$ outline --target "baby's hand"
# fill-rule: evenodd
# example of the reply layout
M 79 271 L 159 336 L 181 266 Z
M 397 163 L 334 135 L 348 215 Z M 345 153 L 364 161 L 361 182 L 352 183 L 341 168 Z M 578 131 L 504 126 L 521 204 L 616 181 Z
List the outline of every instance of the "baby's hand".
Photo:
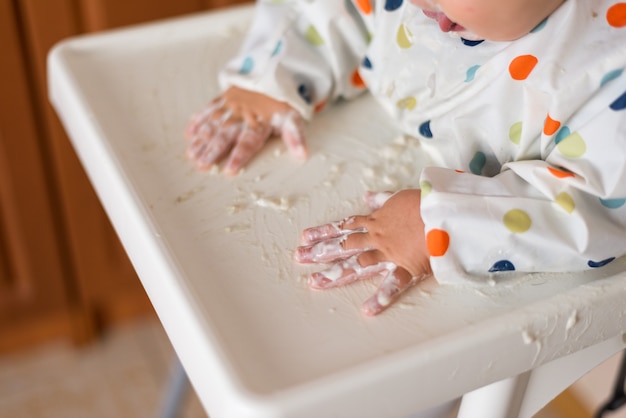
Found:
M 185 131 L 185 135 L 190 141 L 186 154 L 189 159 L 194 162 L 198 169 L 206 170 L 227 156 L 228 158 L 223 170 L 226 175 L 236 175 L 262 147 L 269 137 L 276 135 L 281 136 L 291 154 L 298 159 L 306 159 L 308 153 L 303 132 L 303 120 L 300 114 L 284 102 L 280 102 L 262 94 L 235 87 L 231 87 L 214 100 L 205 108 L 193 115 Z
M 307 229 L 302 232 L 303 246 L 297 248 L 294 254 L 295 260 L 301 263 L 335 263 L 329 269 L 311 274 L 309 281 L 309 286 L 316 289 L 325 289 L 340 286 L 359 280 L 382 276 L 382 281 L 375 294 L 362 305 L 363 313 L 370 316 L 380 313 L 397 300 L 401 293 L 425 278 L 432 274 L 426 247 L 424 226 L 420 213 L 420 201 L 421 195 L 419 190 L 405 190 L 394 194 L 368 194 L 365 199 L 374 211 L 370 216 L 352 216 L 341 221 Z

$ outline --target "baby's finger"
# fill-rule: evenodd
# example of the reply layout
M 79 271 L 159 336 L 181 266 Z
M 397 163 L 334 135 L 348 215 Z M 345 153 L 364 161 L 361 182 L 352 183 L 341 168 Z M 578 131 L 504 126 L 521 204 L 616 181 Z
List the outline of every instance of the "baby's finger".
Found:
M 294 253 L 294 260 L 302 264 L 323 263 L 327 263 L 346 259 L 367 249 L 344 249 L 342 244 L 346 237 L 346 235 L 335 238 L 326 240 L 307 246 L 301 246 L 297 248 Z
M 207 123 L 202 125 L 196 133 L 189 145 L 186 151 L 187 158 L 193 161 L 196 161 L 206 148 L 208 144 L 211 140 L 214 133 L 214 128 L 212 124 Z
M 292 110 L 286 114 L 278 115 L 274 115 L 272 122 L 272 126 L 279 129 L 281 137 L 291 155 L 295 158 L 301 160 L 305 160 L 308 156 L 308 150 L 305 139 L 304 130 L 304 122 L 301 116 L 298 112 Z
M 192 138 L 197 135 L 201 126 L 209 122 L 213 113 L 217 110 L 221 109 L 224 105 L 224 99 L 220 98 L 217 98 L 210 103 L 204 108 L 198 112 L 191 116 L 187 126 L 184 133 L 186 138 Z
M 365 217 L 361 216 L 351 216 L 345 218 L 341 221 L 337 222 L 333 222 L 319 226 L 307 228 L 301 233 L 301 240 L 304 245 L 310 245 L 325 240 L 330 239 L 357 232 L 367 232 L 366 228 L 362 226 L 364 223 Z
M 344 240 L 342 246 L 346 251 L 354 249 L 373 249 L 374 247 L 371 237 L 368 233 L 367 229 L 361 228 L 354 231 L 355 232 L 362 232 L 360 233 L 352 233 L 347 235 Z M 374 264 L 384 260 L 382 258 L 382 253 L 376 252 L 371 252 L 362 256 L 361 262 L 365 265 Z
M 306 245 L 310 245 L 320 241 L 338 237 L 354 231 L 355 230 L 343 227 L 353 222 L 353 217 L 348 217 L 341 221 L 337 222 L 333 222 L 318 226 L 307 228 L 302 231 L 301 238 L 302 243 Z
M 382 312 L 398 299 L 402 293 L 413 286 L 423 278 L 412 277 L 404 268 L 397 267 L 389 270 L 387 275 L 383 279 L 375 294 L 363 303 L 362 308 L 362 313 L 368 316 L 373 316 Z
M 306 245 L 311 245 L 318 242 L 329 239 L 340 237 L 347 232 L 341 228 L 342 222 L 333 222 L 319 226 L 307 228 L 302 231 L 301 238 L 302 243 Z
M 368 191 L 364 196 L 364 200 L 370 209 L 375 210 L 380 209 L 384 204 L 394 193 L 392 192 L 376 192 Z
M 224 168 L 224 173 L 227 175 L 234 175 L 238 173 L 262 147 L 271 134 L 271 128 L 266 125 L 256 125 L 258 126 L 245 128 L 240 134 Z
M 185 154 L 188 159 L 192 161 L 196 161 L 199 156 L 203 153 L 208 143 L 201 138 L 195 137 L 189 145 L 186 150 Z
M 363 280 L 368 279 L 385 272 L 390 268 L 396 267 L 390 263 L 384 262 L 362 267 L 358 261 L 359 255 L 357 254 L 346 260 L 337 263 L 327 270 L 313 273 L 309 278 L 308 283 L 311 288 L 318 289 L 326 289 L 345 285 L 353 282 L 357 280 Z
M 207 144 L 200 155 L 196 159 L 196 165 L 198 169 L 204 170 L 208 169 L 222 158 L 233 146 L 240 131 L 240 124 L 234 123 L 220 128 L 214 135 Z

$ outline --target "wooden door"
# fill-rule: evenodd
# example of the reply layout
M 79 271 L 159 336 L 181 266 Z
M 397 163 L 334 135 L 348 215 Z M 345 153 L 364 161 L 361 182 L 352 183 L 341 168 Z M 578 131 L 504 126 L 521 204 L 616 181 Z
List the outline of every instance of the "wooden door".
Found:
M 0 66 L 0 350 L 7 350 L 23 344 L 70 333 L 71 329 L 70 314 L 75 303 L 66 250 L 60 232 L 60 215 L 54 204 L 53 186 L 47 174 L 49 170 L 45 156 L 47 150 L 39 129 L 39 118 L 32 101 L 34 93 L 29 83 L 27 57 L 24 53 L 21 32 L 14 3 L 9 0 L 0 0 L 0 42 L 3 62 Z
M 73 0 L 22 0 L 20 13 L 27 43 L 26 48 L 32 68 L 32 82 L 35 92 L 34 101 L 42 117 L 41 130 L 49 148 L 50 176 L 54 179 L 59 199 L 59 205 L 67 243 L 74 284 L 83 310 L 86 314 L 82 321 L 86 334 L 96 335 L 99 329 L 127 318 L 151 312 L 152 308 L 140 282 L 96 196 L 55 112 L 49 104 L 47 95 L 46 58 L 51 48 L 62 39 L 82 33 L 88 25 L 83 16 L 85 9 L 81 7 L 92 1 L 77 2 Z M 130 6 L 134 1 L 127 1 Z
M 0 0 L 0 41 L 3 63 L 0 67 L 0 351 L 62 335 L 71 335 L 76 342 L 90 341 L 101 327 L 129 317 L 152 312 L 150 303 L 93 190 L 47 97 L 46 58 L 53 45 L 65 38 L 87 32 L 92 32 L 246 2 L 239 0 Z
M 30 178 L 38 171 L 45 181 L 40 187 L 52 195 L 56 217 L 41 218 L 40 222 L 53 232 L 58 229 L 64 247 L 61 255 L 52 250 L 47 254 L 58 263 L 64 262 L 65 273 L 58 277 L 50 278 L 50 282 L 66 290 L 59 293 L 59 300 L 71 299 L 75 335 L 80 341 L 95 335 L 100 327 L 137 315 L 152 312 L 150 303 L 93 190 L 47 97 L 46 57 L 53 45 L 65 38 L 87 32 L 92 32 L 195 12 L 245 2 L 245 0 L 25 0 L 19 1 L 1 0 L 6 8 L 15 7 L 8 14 L 2 13 L 2 29 L 13 25 L 18 34 L 14 53 L 22 57 L 21 70 L 23 89 L 28 91 L 19 93 L 25 101 L 24 106 L 29 107 L 34 120 L 27 123 L 34 139 L 42 147 L 40 161 L 29 157 L 36 151 L 29 149 L 22 154 L 38 169 L 30 172 Z M 0 269 L 14 269 L 6 266 L 6 256 L 0 259 Z M 11 201 L 10 197 L 3 198 L 0 212 L 6 212 L 4 200 Z M 8 229 L 0 223 L 0 234 L 7 234 Z M 12 249 L 17 246 L 12 242 L 7 245 Z
M 176 16 L 212 9 L 253 2 L 253 0 L 155 0 L 79 0 L 79 7 L 80 19 L 83 24 L 82 29 L 87 32 L 91 32 Z

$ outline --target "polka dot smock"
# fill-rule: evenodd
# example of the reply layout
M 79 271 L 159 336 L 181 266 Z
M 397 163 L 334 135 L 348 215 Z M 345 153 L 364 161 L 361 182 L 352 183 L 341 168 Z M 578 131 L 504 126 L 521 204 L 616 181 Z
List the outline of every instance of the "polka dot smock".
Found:
M 426 17 L 419 8 L 404 0 L 258 0 L 256 19 L 240 52 L 219 76 L 223 86 L 236 85 L 288 102 L 307 119 L 339 97 L 351 98 L 368 89 L 401 125 L 404 132 L 418 140 L 437 166 L 424 168 L 418 186 L 423 191 L 421 212 L 426 226 L 427 245 L 435 277 L 441 282 L 478 281 L 513 272 L 546 272 L 575 271 L 600 268 L 626 253 L 626 2 L 613 0 L 569 0 L 524 37 L 512 42 L 469 40 L 440 31 L 435 21 Z

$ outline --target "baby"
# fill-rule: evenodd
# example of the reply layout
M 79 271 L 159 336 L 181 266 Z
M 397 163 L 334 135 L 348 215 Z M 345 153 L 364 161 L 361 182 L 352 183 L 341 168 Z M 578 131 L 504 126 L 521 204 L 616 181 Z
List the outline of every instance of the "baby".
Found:
M 374 212 L 305 230 L 302 235 L 303 245 L 295 251 L 295 260 L 304 263 L 332 263 L 332 267 L 309 277 L 310 287 L 328 288 L 376 276 L 384 277 L 375 294 L 362 305 L 365 315 L 382 313 L 404 291 L 429 275 L 444 283 L 493 280 L 510 272 L 561 272 L 600 268 L 626 252 L 626 2 L 611 0 L 259 0 L 254 23 L 238 57 L 231 61 L 219 77 L 225 92 L 191 119 L 186 134 L 191 139 L 187 154 L 199 169 L 206 169 L 224 159 L 224 174 L 235 175 L 273 135 L 281 136 L 293 157 L 303 159 L 308 155 L 302 124 L 337 98 L 352 98 L 367 88 L 395 118 L 403 130 L 431 154 L 436 166 L 424 168 L 416 188 L 389 195 L 367 195 Z

